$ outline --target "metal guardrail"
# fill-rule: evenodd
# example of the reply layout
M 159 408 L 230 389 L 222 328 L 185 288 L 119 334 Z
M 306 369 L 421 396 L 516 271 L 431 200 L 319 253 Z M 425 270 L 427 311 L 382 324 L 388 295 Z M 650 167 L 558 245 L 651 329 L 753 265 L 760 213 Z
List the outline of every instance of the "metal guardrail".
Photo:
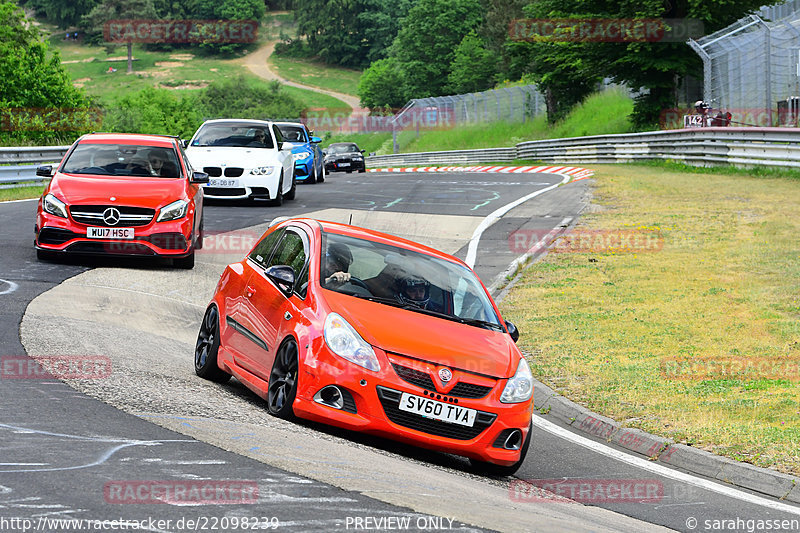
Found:
M 500 148 L 430 152 L 373 156 L 366 158 L 366 162 L 374 166 L 419 165 L 452 164 L 466 164 L 488 162 L 502 162 L 513 161 L 517 155 L 516 147 Z
M 0 186 L 6 186 L 15 184 L 26 185 L 34 185 L 46 182 L 48 179 L 36 176 L 36 167 L 43 164 L 57 164 L 63 157 L 69 149 L 69 145 L 63 146 L 24 147 L 0 148 Z
M 559 163 L 614 163 L 644 160 L 674 160 L 697 166 L 714 166 L 718 165 L 800 167 L 800 129 L 786 128 L 703 128 L 566 138 L 523 142 L 509 148 L 399 154 L 367 157 L 369 166 L 387 166 L 478 163 L 490 161 L 504 162 L 519 159 Z

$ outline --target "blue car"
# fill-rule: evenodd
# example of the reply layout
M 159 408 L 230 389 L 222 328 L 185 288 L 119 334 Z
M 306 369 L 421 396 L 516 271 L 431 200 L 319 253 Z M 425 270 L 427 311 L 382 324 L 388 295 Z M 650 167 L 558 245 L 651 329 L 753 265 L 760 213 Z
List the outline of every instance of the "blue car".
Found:
M 312 136 L 304 124 L 291 122 L 275 122 L 283 137 L 284 144 L 291 146 L 295 169 L 295 177 L 297 182 L 315 183 L 324 181 L 326 174 L 322 150 L 319 145 L 321 138 Z

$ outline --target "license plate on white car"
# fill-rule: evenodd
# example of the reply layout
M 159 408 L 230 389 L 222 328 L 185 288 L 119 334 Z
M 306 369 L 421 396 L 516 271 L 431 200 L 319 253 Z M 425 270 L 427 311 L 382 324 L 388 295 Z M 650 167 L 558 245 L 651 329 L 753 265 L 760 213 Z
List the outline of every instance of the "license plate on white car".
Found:
M 403 392 L 398 408 L 403 411 L 417 414 L 428 418 L 461 425 L 471 427 L 473 426 L 477 414 L 476 410 L 442 402 L 437 401 Z
M 338 163 L 338 165 L 336 166 L 343 167 L 349 167 L 350 165 L 350 163 L 348 162 L 344 162 L 342 163 Z
M 87 227 L 87 238 L 94 239 L 120 239 L 129 240 L 134 239 L 134 228 L 119 228 L 97 227 Z
M 239 188 L 239 180 L 233 179 L 215 179 L 213 178 L 209 180 L 208 186 L 212 187 L 235 188 Z

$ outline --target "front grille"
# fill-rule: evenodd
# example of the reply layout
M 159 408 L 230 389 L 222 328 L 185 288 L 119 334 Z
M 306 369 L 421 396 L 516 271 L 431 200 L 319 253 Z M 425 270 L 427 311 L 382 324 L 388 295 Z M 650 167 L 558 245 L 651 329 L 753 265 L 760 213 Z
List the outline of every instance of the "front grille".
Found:
M 203 187 L 204 195 L 211 196 L 218 196 L 222 197 L 227 196 L 233 197 L 234 196 L 243 196 L 247 192 L 245 188 L 235 188 L 213 187 L 207 187 Z
M 38 242 L 41 244 L 60 245 L 72 239 L 80 237 L 85 235 L 78 234 L 68 230 L 59 228 L 51 228 L 45 227 L 38 233 Z
M 238 177 L 242 175 L 244 170 L 243 168 L 235 167 L 227 167 L 229 168 L 225 168 L 224 173 L 226 177 Z
M 471 440 L 477 437 L 493 423 L 497 416 L 496 414 L 478 411 L 473 427 L 469 427 L 451 423 L 443 422 L 400 410 L 399 405 L 402 393 L 385 387 L 377 386 L 378 397 L 385 412 L 390 421 L 398 425 L 429 434 L 457 440 Z
M 66 251 L 74 253 L 99 254 L 143 255 L 144 256 L 150 256 L 155 255 L 155 252 L 145 245 L 132 242 L 77 242 L 67 247 Z
M 125 206 L 95 205 L 74 205 L 69 208 L 72 218 L 79 223 L 92 226 L 113 227 L 126 227 L 145 226 L 151 222 L 155 214 L 155 209 Z M 113 208 L 119 211 L 120 217 L 119 222 L 113 226 L 106 223 L 103 219 L 103 214 L 108 208 Z
M 219 177 L 222 175 L 222 171 L 220 167 L 204 167 L 202 171 L 206 173 L 211 177 Z
M 424 372 L 418 370 L 392 363 L 393 368 L 399 377 L 407 382 L 432 392 L 438 392 L 430 375 Z M 459 382 L 446 395 L 454 397 L 475 399 L 484 397 L 491 391 L 492 387 L 484 386 L 463 382 Z

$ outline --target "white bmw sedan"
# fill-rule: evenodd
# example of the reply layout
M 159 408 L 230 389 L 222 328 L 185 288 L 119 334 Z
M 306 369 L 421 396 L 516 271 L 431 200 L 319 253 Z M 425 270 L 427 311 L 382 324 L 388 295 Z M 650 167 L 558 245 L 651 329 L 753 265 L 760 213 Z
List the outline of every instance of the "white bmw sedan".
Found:
M 271 205 L 281 205 L 284 199 L 291 200 L 295 198 L 296 186 L 291 145 L 283 146 L 283 138 L 277 126 L 269 121 L 237 119 L 218 119 L 204 122 L 195 133 L 185 150 L 188 158 L 195 170 L 201 170 L 209 175 L 209 183 L 204 186 L 204 197 L 210 199 L 238 200 L 245 199 L 270 201 Z

